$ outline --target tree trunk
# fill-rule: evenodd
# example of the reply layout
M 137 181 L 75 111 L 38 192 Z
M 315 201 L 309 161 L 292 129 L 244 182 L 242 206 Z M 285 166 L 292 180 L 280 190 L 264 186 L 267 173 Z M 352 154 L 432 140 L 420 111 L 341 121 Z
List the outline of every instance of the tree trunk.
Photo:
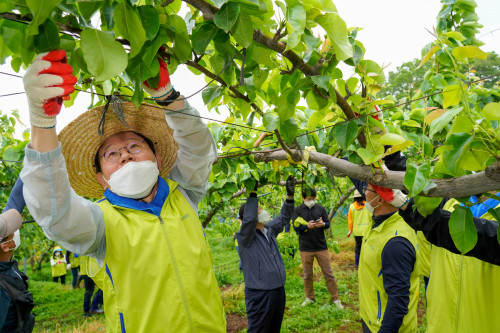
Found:
M 328 216 L 330 221 L 332 221 L 332 219 L 335 214 L 340 207 L 349 197 L 354 191 L 356 189 L 354 185 L 347 190 L 345 194 L 342 195 L 337 203 L 332 209 Z
M 39 271 L 41 270 L 41 266 L 44 259 L 50 251 L 54 246 L 55 242 L 53 240 L 50 245 L 41 255 L 40 258 L 37 263 L 36 270 Z

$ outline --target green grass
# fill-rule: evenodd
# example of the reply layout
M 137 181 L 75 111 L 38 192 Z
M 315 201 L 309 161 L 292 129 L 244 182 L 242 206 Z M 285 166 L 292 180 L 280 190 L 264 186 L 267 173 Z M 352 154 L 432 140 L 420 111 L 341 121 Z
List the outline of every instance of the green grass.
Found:
M 354 265 L 354 238 L 346 238 L 348 228 L 346 218 L 335 218 L 331 225 L 333 239 L 338 242 L 340 252 L 336 254 L 332 252 L 332 268 L 338 284 L 340 298 L 345 308 L 341 311 L 329 302 L 330 297 L 319 267 L 316 263 L 314 269 L 316 302 L 305 307 L 300 306 L 304 299 L 303 282 L 301 276 L 302 271 L 299 253 L 293 258 L 285 255 L 284 260 L 287 271 L 286 293 L 287 301 L 281 332 L 287 333 L 296 332 L 359 332 L 361 328 L 359 313 L 357 271 Z M 34 272 L 28 267 L 30 290 L 34 294 L 36 321 L 34 332 L 105 332 L 104 316 L 94 316 L 87 319 L 83 319 L 83 288 L 74 290 L 71 286 L 71 275 L 68 271 L 66 286 L 51 282 L 50 265 L 46 262 L 40 272 Z M 215 274 L 220 287 L 230 332 L 246 332 L 244 289 L 243 276 L 238 267 L 239 259 L 232 236 L 223 236 L 219 230 L 211 229 L 206 234 L 212 250 Z M 419 332 L 425 332 L 425 306 L 421 300 L 419 307 Z M 425 291 L 422 284 L 421 293 L 422 299 Z

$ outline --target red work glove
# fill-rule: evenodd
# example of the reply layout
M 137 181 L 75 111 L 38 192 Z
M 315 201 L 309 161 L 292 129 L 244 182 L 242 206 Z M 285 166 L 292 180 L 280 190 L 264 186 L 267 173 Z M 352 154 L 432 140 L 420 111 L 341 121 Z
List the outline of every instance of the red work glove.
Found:
M 348 239 L 349 238 L 352 232 L 352 230 L 349 230 L 348 234 L 347 235 Z
M 152 88 L 145 80 L 143 83 L 143 89 L 147 92 L 154 98 L 161 98 L 167 96 L 173 89 L 172 84 L 171 86 L 170 78 L 167 66 L 163 58 L 157 57 L 160 67 L 160 76 L 157 88 Z
M 385 201 L 398 208 L 399 208 L 405 205 L 408 201 L 407 196 L 402 192 L 398 189 L 392 189 L 370 184 L 380 197 Z
M 65 50 L 58 50 L 45 53 L 39 54 L 27 70 L 23 80 L 24 85 L 28 100 L 30 115 L 30 121 L 33 126 L 45 128 L 50 128 L 55 126 L 56 122 L 56 115 L 58 115 L 61 109 L 63 99 L 68 99 L 70 94 L 75 90 L 74 85 L 77 81 L 76 77 L 72 75 L 73 68 L 65 62 L 67 61 Z

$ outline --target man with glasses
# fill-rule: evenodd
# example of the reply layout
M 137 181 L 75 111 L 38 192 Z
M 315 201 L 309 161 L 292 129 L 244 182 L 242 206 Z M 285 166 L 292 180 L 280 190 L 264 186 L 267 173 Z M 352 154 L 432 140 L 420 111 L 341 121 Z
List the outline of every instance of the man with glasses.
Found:
M 143 87 L 160 106 L 143 104 L 138 109 L 131 103 L 121 103 L 111 99 L 106 103 L 82 114 L 57 135 L 54 126 L 64 98 L 73 91 L 76 78 L 71 75 L 72 69 L 66 62 L 65 51 L 53 51 L 38 56 L 25 74 L 24 83 L 29 103 L 32 139 L 27 149 L 21 176 L 25 184 L 24 195 L 28 208 L 47 236 L 74 253 L 95 257 L 105 272 L 103 287 L 107 329 L 111 332 L 225 332 L 225 321 L 220 294 L 212 267 L 212 257 L 197 214 L 198 204 L 204 197 L 212 164 L 217 156 L 216 146 L 210 132 L 197 113 L 172 87 L 167 67 L 163 59 L 157 57 L 160 67 L 158 88 L 153 88 L 145 81 Z M 85 198 L 101 198 L 105 197 L 96 203 Z
M 365 207 L 372 213 L 373 226 L 364 236 L 360 257 L 358 273 L 359 277 L 359 288 L 360 310 L 363 328 L 363 332 L 415 332 L 417 328 L 417 309 L 419 290 L 419 276 L 417 256 L 417 238 L 415 233 L 404 221 L 398 213 L 398 209 L 406 207 L 408 201 L 403 193 L 398 190 L 393 190 L 369 184 L 364 184 L 363 188 L 366 201 Z

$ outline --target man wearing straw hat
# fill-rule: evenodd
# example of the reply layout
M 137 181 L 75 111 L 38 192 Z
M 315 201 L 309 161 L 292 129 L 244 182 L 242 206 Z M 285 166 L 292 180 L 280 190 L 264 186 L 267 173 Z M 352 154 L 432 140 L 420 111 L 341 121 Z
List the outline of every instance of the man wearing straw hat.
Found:
M 114 332 L 225 332 L 225 322 L 220 294 L 212 267 L 212 257 L 197 214 L 197 206 L 205 194 L 209 174 L 217 153 L 213 138 L 196 111 L 171 87 L 166 63 L 159 57 L 160 69 L 158 89 L 153 89 L 144 83 L 144 88 L 163 108 L 153 105 L 143 104 L 138 109 L 131 103 L 111 104 L 94 108 L 84 113 L 62 130 L 58 138 L 54 128 L 63 98 L 73 91 L 76 80 L 72 75 L 63 50 L 38 55 L 25 74 L 24 83 L 29 102 L 32 140 L 26 151 L 21 177 L 25 184 L 24 195 L 28 208 L 47 236 L 74 253 L 95 257 L 107 274 L 103 286 L 107 330 Z M 84 198 L 101 198 L 96 204 Z

